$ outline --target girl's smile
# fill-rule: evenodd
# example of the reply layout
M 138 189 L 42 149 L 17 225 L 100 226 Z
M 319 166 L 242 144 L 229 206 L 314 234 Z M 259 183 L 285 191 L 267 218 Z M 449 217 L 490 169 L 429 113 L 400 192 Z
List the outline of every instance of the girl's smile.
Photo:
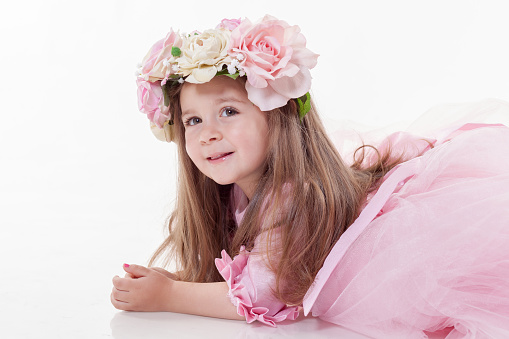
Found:
M 207 161 L 208 159 L 210 163 L 216 163 L 221 162 L 229 158 L 234 152 L 228 152 L 224 153 L 215 153 L 215 154 L 208 157 L 207 156 Z
M 267 114 L 249 101 L 242 81 L 237 81 L 225 76 L 217 76 L 207 83 L 201 84 L 185 83 L 180 94 L 182 115 L 181 120 L 185 127 L 185 136 L 186 150 L 190 158 L 200 171 L 217 183 L 223 185 L 236 183 L 250 199 L 264 170 L 268 147 L 268 131 Z

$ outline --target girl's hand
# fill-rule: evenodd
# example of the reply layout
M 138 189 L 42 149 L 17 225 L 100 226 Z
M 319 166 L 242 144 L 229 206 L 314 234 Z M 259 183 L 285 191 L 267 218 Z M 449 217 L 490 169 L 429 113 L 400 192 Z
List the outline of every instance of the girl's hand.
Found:
M 173 280 L 180 280 L 177 274 L 176 273 L 172 273 L 162 268 L 158 267 L 147 267 L 150 269 L 160 273 Z M 134 279 L 135 277 L 130 273 L 126 272 L 124 276 L 125 278 L 129 278 Z
M 229 289 L 226 282 L 202 283 L 180 281 L 172 279 L 174 274 L 159 268 L 149 268 L 138 265 L 129 265 L 125 264 L 123 269 L 127 272 L 124 278 L 116 276 L 113 279 L 113 288 L 110 298 L 114 307 L 121 310 L 130 311 L 165 311 L 221 318 L 244 320 L 244 316 L 238 315 L 236 308 L 231 302 L 228 296 Z
M 130 265 L 124 264 L 124 269 L 126 272 L 124 279 L 116 275 L 113 279 L 113 287 L 110 299 L 114 307 L 121 310 L 130 311 L 166 311 L 170 309 L 171 297 L 171 292 L 174 281 L 171 277 L 175 275 L 162 269 L 153 269 L 138 265 Z
M 153 270 L 160 273 L 173 280 L 180 280 L 178 277 L 178 275 L 174 273 L 172 273 L 162 268 L 156 267 L 150 267 L 149 269 Z

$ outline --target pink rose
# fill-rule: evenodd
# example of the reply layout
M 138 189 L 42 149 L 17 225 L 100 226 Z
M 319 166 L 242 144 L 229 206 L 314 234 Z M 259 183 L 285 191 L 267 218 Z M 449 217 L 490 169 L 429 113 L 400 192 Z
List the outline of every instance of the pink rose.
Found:
M 241 19 L 223 19 L 220 24 L 217 25 L 216 28 L 217 29 L 223 28 L 231 31 L 235 29 L 236 27 L 240 25 L 241 21 Z
M 316 66 L 318 56 L 306 48 L 306 38 L 301 34 L 299 26 L 292 26 L 267 14 L 262 20 L 255 24 L 246 19 L 232 32 L 229 52 L 231 56 L 241 60 L 240 65 L 245 72 L 247 77 L 246 88 L 249 99 L 263 111 L 267 111 L 284 106 L 291 98 L 298 98 L 304 95 L 311 89 L 311 75 L 309 69 Z
M 161 81 L 151 82 L 138 77 L 136 83 L 137 81 L 138 88 L 137 92 L 138 96 L 138 107 L 141 112 L 146 114 L 149 120 L 160 128 L 163 128 L 164 123 L 170 119 L 169 107 L 164 106 L 164 99 L 161 85 Z
M 182 45 L 182 39 L 179 34 L 175 32 L 171 29 L 165 38 L 158 41 L 153 45 L 145 57 L 142 62 L 141 75 L 145 80 L 153 81 L 162 80 L 169 74 L 172 73 L 168 63 L 165 63 L 165 60 L 169 61 L 173 61 L 174 58 L 171 53 L 172 47 L 175 46 L 180 48 Z

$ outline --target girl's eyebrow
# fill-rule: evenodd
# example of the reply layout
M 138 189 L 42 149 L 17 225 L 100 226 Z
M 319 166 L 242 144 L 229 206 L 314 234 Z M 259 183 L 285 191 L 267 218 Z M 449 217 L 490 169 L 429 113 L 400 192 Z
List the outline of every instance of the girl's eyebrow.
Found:
M 241 104 L 246 102 L 233 96 L 226 96 L 224 97 L 220 97 L 213 101 L 214 104 L 216 105 L 220 105 L 226 102 L 230 102 L 239 103 Z M 183 118 L 184 117 L 187 115 L 191 114 L 195 114 L 193 108 L 182 111 L 181 117 Z

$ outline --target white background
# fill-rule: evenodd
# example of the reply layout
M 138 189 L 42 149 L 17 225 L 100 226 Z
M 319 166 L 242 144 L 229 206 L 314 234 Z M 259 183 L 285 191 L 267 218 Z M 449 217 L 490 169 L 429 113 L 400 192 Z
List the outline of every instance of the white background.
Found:
M 172 27 L 187 32 L 212 28 L 223 18 L 249 17 L 253 21 L 268 13 L 301 27 L 311 50 L 320 55 L 318 66 L 313 70 L 313 93 L 325 120 L 352 120 L 372 128 L 414 119 L 431 107 L 442 103 L 475 101 L 489 97 L 509 100 L 509 9 L 506 1 L 435 0 L 431 1 L 282 1 L 266 0 L 248 1 L 78 1 L 34 0 L 3 3 L 0 16 L 0 259 L 0 336 L 12 338 L 114 338 L 207 336 L 220 335 L 249 338 L 267 334 L 278 335 L 326 336 L 345 334 L 344 330 L 310 320 L 280 327 L 276 330 L 241 323 L 168 314 L 119 313 L 109 303 L 112 275 L 121 274 L 123 262 L 145 264 L 163 237 L 163 224 L 171 206 L 175 177 L 175 146 L 157 141 L 150 133 L 146 117 L 138 112 L 134 71 L 150 46 Z

